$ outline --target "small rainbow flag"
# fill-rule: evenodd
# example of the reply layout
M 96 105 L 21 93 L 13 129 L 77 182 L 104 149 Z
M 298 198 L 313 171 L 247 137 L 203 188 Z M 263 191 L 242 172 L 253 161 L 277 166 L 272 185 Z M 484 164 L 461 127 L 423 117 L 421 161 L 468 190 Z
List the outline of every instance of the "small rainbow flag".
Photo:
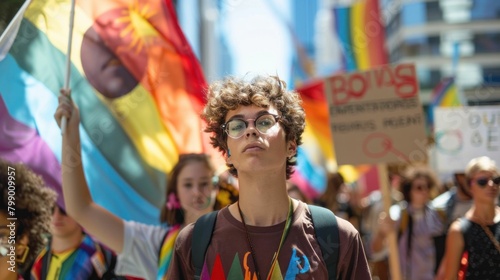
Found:
M 334 8 L 335 26 L 337 36 L 340 42 L 343 54 L 342 58 L 345 70 L 349 72 L 357 70 L 366 70 L 370 68 L 388 63 L 387 54 L 384 47 L 385 39 L 385 33 L 379 6 L 379 0 L 361 0 L 355 2 L 353 5 L 345 7 L 338 7 Z
M 431 102 L 432 106 L 437 107 L 448 107 L 461 106 L 463 102 L 461 102 L 458 94 L 458 90 L 455 81 L 454 77 L 449 77 L 440 81 L 433 91 L 431 97 Z
M 176 162 L 180 153 L 193 152 L 207 152 L 220 157 L 219 153 L 211 148 L 199 115 L 204 104 L 204 90 L 206 83 L 200 66 L 177 22 L 173 5 L 169 0 L 76 0 L 71 59 L 71 80 L 72 97 L 80 109 L 81 124 L 80 129 L 84 170 L 94 200 L 112 212 L 125 219 L 157 224 L 166 189 L 166 176 Z M 64 84 L 71 0 L 38 0 L 32 2 L 25 13 L 18 34 L 8 54 L 0 63 L 0 156 L 8 160 L 25 163 L 41 175 L 49 186 L 61 193 L 61 135 L 53 116 L 57 106 L 59 90 Z

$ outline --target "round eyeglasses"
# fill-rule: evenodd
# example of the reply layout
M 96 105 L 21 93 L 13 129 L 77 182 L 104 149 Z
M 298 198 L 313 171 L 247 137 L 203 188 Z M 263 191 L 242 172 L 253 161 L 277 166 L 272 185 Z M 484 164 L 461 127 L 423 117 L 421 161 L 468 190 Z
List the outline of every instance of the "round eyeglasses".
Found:
M 275 125 L 277 124 L 281 116 L 272 114 L 264 114 L 255 119 L 242 119 L 238 118 L 232 119 L 225 123 L 220 126 L 226 132 L 228 136 L 234 139 L 237 139 L 244 135 L 245 132 L 249 125 L 249 121 L 254 121 L 254 126 L 260 133 L 265 134 Z

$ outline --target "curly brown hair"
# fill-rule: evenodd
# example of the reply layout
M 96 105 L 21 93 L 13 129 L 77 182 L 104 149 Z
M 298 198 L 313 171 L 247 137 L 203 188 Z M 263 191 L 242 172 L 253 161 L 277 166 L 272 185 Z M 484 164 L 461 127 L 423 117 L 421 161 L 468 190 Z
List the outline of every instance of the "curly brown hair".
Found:
M 33 261 L 45 244 L 45 237 L 49 232 L 50 221 L 54 204 L 56 199 L 56 193 L 47 187 L 41 178 L 24 165 L 19 163 L 17 164 L 10 163 L 0 158 L 0 210 L 8 215 L 8 212 L 9 190 L 12 191 L 12 186 L 15 186 L 14 192 L 15 200 L 15 217 L 17 218 L 16 235 L 17 243 L 23 236 L 27 235 L 29 240 L 28 242 L 29 250 L 26 260 L 23 264 L 18 264 L 18 268 L 22 271 Z
M 249 82 L 239 78 L 229 77 L 224 80 L 212 83 L 208 89 L 207 100 L 202 116 L 207 123 L 207 127 L 204 131 L 212 134 L 210 137 L 213 147 L 218 148 L 225 156 L 227 153 L 227 136 L 221 127 L 225 123 L 225 119 L 228 112 L 236 109 L 241 106 L 249 106 L 254 105 L 263 108 L 269 108 L 272 104 L 280 113 L 281 117 L 279 122 L 285 131 L 287 141 L 295 141 L 297 146 L 302 145 L 302 136 L 305 126 L 305 112 L 302 106 L 302 100 L 300 96 L 296 91 L 286 91 L 286 83 L 276 76 L 257 76 Z M 287 159 L 287 165 L 286 170 L 288 180 L 293 172 L 293 166 L 297 164 L 295 156 Z M 232 175 L 237 177 L 237 169 L 231 164 L 227 164 L 229 171 Z

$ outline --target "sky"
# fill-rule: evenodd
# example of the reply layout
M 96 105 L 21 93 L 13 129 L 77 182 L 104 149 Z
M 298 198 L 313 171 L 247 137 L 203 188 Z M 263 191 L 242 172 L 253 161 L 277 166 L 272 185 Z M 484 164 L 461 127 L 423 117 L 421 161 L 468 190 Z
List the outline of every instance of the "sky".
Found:
M 263 0 L 226 0 L 221 2 L 220 14 L 215 7 L 203 7 L 205 17 L 215 22 L 213 29 L 205 30 L 205 32 L 213 32 L 213 37 L 206 35 L 208 41 L 205 45 L 217 44 L 216 40 L 217 36 L 224 36 L 231 61 L 229 66 L 230 72 L 220 73 L 215 73 L 212 68 L 204 69 L 208 80 L 227 75 L 244 76 L 249 77 L 259 74 L 278 74 L 283 80 L 289 80 L 290 76 L 292 49 L 290 34 L 281 18 L 276 15 L 277 11 L 284 18 L 289 18 L 291 14 L 291 2 L 286 0 L 274 0 L 267 2 Z M 200 56 L 200 51 L 197 46 L 200 41 L 196 29 L 200 22 L 193 19 L 192 13 L 199 12 L 198 1 L 189 0 L 180 2 L 179 17 L 181 25 L 185 33 L 198 56 Z M 209 56 L 220 56 L 222 47 L 215 45 Z M 217 59 L 213 59 L 214 63 L 219 63 Z
M 277 74 L 285 80 L 289 80 L 291 65 L 291 58 L 292 54 L 290 34 L 282 20 L 274 14 L 270 4 L 266 4 L 265 0 L 256 0 L 252 1 L 239 1 L 239 5 L 225 5 L 222 16 L 222 28 L 227 37 L 228 46 L 234 60 L 233 69 L 235 75 L 240 76 L 248 74 L 252 76 L 252 72 L 266 74 Z M 290 1 L 282 0 L 269 1 L 274 3 L 276 9 L 283 13 L 286 18 L 290 13 Z

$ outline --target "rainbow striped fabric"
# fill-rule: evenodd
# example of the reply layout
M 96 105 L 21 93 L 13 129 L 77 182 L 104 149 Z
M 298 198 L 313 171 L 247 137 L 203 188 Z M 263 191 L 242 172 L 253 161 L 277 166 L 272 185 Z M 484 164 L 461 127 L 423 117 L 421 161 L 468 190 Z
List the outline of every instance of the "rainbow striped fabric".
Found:
M 304 143 L 299 150 L 297 172 L 293 176 L 293 181 L 302 186 L 307 195 L 314 197 L 323 192 L 326 186 L 326 175 L 325 166 L 336 166 L 335 156 L 331 132 L 327 100 L 323 93 L 323 80 L 315 80 L 307 83 L 297 88 L 301 95 L 306 113 L 306 130 L 303 137 Z M 349 72 L 368 69 L 388 63 L 387 53 L 384 46 L 385 38 L 383 23 L 381 18 L 378 0 L 361 0 L 348 7 L 337 7 L 332 10 L 335 20 L 335 31 L 341 45 L 342 53 L 343 71 Z M 354 181 L 362 174 L 368 171 L 371 167 L 366 165 L 360 166 L 343 165 L 338 168 L 348 182 Z
M 356 2 L 352 5 L 347 7 L 340 7 L 334 8 L 335 26 L 337 36 L 340 42 L 343 53 L 342 59 L 344 65 L 344 69 L 348 72 L 359 70 L 366 70 L 370 68 L 388 63 L 387 54 L 384 47 L 385 39 L 385 33 L 379 6 L 379 0 L 361 0 Z
M 432 106 L 436 107 L 448 107 L 461 106 L 462 104 L 459 97 L 457 87 L 454 78 L 450 77 L 444 79 L 435 87 L 431 96 L 431 102 Z
M 96 267 L 102 268 L 107 271 L 107 265 L 105 257 L 103 253 L 101 245 L 97 244 L 98 243 L 86 234 L 82 241 L 62 264 L 60 273 L 58 279 L 68 279 L 81 280 L 92 279 L 98 275 Z M 31 280 L 42 280 L 46 279 L 48 271 L 50 267 L 50 262 L 53 257 L 57 258 L 58 257 L 51 254 L 47 255 L 49 248 L 45 247 L 37 257 L 31 269 Z M 45 271 L 44 265 L 48 269 Z
M 166 279 L 167 274 L 167 270 L 169 267 L 172 257 L 174 253 L 174 247 L 175 241 L 181 229 L 181 225 L 174 225 L 169 231 L 166 235 L 163 241 L 159 257 L 158 272 L 157 279 L 160 280 Z
M 122 218 L 154 224 L 159 222 L 159 209 L 164 201 L 166 175 L 177 161 L 179 153 L 204 151 L 220 157 L 210 146 L 199 115 L 204 103 L 203 90 L 206 84 L 201 68 L 178 24 L 172 2 L 163 0 L 76 0 L 71 61 L 71 80 L 72 97 L 80 109 L 82 154 L 85 174 L 94 200 Z M 1 130 L 0 156 L 8 160 L 25 163 L 41 175 L 49 186 L 61 193 L 61 135 L 53 116 L 57 106 L 57 97 L 64 84 L 66 53 L 69 30 L 70 0 L 36 0 L 31 4 L 25 14 L 15 41 L 6 58 L 0 62 L 0 123 Z

